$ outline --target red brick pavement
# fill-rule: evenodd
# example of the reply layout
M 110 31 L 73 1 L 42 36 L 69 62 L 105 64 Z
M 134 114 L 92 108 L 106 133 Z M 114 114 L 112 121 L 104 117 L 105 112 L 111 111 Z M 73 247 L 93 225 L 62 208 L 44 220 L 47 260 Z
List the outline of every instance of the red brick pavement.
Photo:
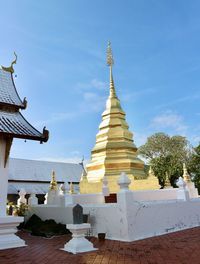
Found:
M 102 242 L 95 238 L 89 238 L 99 250 L 94 252 L 74 255 L 60 250 L 70 238 L 68 235 L 56 237 L 49 239 L 34 237 L 25 232 L 19 232 L 18 235 L 25 240 L 28 246 L 27 247 L 4 250 L 0 250 L 0 264 L 81 264 L 157 264 L 200 264 L 200 226 L 199 228 L 195 228 L 164 235 L 129 243 L 109 240 Z

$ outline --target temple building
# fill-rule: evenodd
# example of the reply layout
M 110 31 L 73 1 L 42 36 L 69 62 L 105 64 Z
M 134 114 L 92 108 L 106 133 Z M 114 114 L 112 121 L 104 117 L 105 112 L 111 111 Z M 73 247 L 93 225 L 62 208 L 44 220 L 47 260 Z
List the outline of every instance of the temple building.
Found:
M 114 63 L 110 43 L 109 43 L 107 51 L 107 63 L 110 69 L 110 82 L 109 95 L 106 104 L 106 108 L 102 115 L 102 120 L 99 127 L 99 131 L 96 136 L 96 142 L 91 154 L 91 160 L 86 167 L 87 175 L 82 177 L 81 188 L 81 192 L 85 193 L 90 192 L 100 191 L 101 181 L 106 176 L 111 193 L 118 190 L 117 180 L 121 172 L 126 172 L 132 183 L 130 188 L 134 190 L 134 186 L 133 182 L 134 178 L 141 179 L 145 179 L 144 166 L 144 162 L 137 157 L 137 148 L 133 140 L 133 134 L 129 131 L 129 127 L 125 118 L 125 113 L 122 108 L 115 89 L 112 71 L 113 63 Z M 155 181 L 151 187 L 155 188 L 159 188 L 157 179 L 155 177 Z M 140 189 L 143 189 L 142 185 Z
M 0 70 L 0 183 L 0 228 L 2 231 L 0 234 L 0 249 L 24 246 L 25 244 L 23 240 L 14 235 L 16 226 L 23 221 L 23 217 L 10 217 L 6 215 L 7 192 L 8 186 L 8 165 L 10 149 L 14 138 L 28 139 L 33 140 L 39 141 L 41 143 L 48 141 L 49 134 L 48 130 L 44 128 L 42 133 L 33 127 L 23 116 L 20 111 L 26 108 L 27 104 L 26 98 L 22 101 L 19 96 L 16 89 L 13 78 L 14 69 L 13 68 L 13 64 L 16 64 L 17 58 L 15 53 L 15 59 L 12 63 L 10 67 L 1 67 Z
M 26 199 L 32 193 L 36 194 L 39 199 L 39 203 L 43 203 L 45 194 L 46 194 L 49 188 L 49 183 L 51 179 L 51 174 L 54 169 L 56 174 L 56 178 L 59 188 L 61 184 L 65 184 L 67 187 L 67 184 L 73 183 L 74 189 L 76 193 L 79 191 L 79 184 L 81 176 L 83 169 L 82 165 L 78 163 L 73 163 L 59 162 L 39 160 L 33 160 L 14 158 L 9 158 L 8 181 L 8 201 L 16 203 L 17 199 L 19 198 L 18 194 L 21 189 L 24 189 L 26 192 Z

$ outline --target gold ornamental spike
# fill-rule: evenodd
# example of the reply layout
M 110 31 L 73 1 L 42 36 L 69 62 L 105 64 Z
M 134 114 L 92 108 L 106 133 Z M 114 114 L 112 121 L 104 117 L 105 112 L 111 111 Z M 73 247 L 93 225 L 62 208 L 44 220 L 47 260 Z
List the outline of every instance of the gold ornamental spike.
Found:
M 57 190 L 57 182 L 55 178 L 55 171 L 52 171 L 52 176 L 49 189 L 52 190 Z
M 113 67 L 111 66 L 115 63 L 114 62 L 111 46 L 111 42 L 109 40 L 107 50 L 107 65 Z
M 155 177 L 155 175 L 151 165 L 150 165 L 148 174 L 150 178 L 151 177 Z
M 3 70 L 9 72 L 13 74 L 14 72 L 14 70 L 13 65 L 16 64 L 17 60 L 17 54 L 14 52 L 15 59 L 13 60 L 10 67 L 7 67 L 1 66 Z
M 75 192 L 74 191 L 74 187 L 72 182 L 70 182 L 70 188 L 69 192 L 70 194 L 74 194 Z
M 111 44 L 109 40 L 107 50 L 107 64 L 110 68 L 110 97 L 116 97 L 116 94 L 114 84 L 113 76 L 112 71 L 112 67 L 114 63 L 113 55 L 112 53 Z
M 183 177 L 185 182 L 191 182 L 191 178 L 189 172 L 188 174 L 187 168 L 185 163 L 183 163 Z

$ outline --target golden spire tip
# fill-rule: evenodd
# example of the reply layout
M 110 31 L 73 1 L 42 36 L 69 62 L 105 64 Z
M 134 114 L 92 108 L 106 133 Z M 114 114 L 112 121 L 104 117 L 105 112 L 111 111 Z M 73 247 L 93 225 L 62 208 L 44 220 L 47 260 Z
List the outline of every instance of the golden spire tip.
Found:
M 112 66 L 114 63 L 114 61 L 111 47 L 111 43 L 109 40 L 107 50 L 107 64 L 108 66 Z

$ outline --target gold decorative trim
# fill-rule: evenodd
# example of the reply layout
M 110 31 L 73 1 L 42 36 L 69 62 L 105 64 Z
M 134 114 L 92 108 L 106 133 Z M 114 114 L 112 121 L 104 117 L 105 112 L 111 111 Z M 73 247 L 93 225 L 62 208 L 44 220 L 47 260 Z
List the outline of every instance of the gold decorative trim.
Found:
M 49 189 L 51 190 L 55 190 L 56 191 L 58 189 L 57 184 L 57 182 L 55 178 L 55 171 L 52 171 L 52 175 Z

